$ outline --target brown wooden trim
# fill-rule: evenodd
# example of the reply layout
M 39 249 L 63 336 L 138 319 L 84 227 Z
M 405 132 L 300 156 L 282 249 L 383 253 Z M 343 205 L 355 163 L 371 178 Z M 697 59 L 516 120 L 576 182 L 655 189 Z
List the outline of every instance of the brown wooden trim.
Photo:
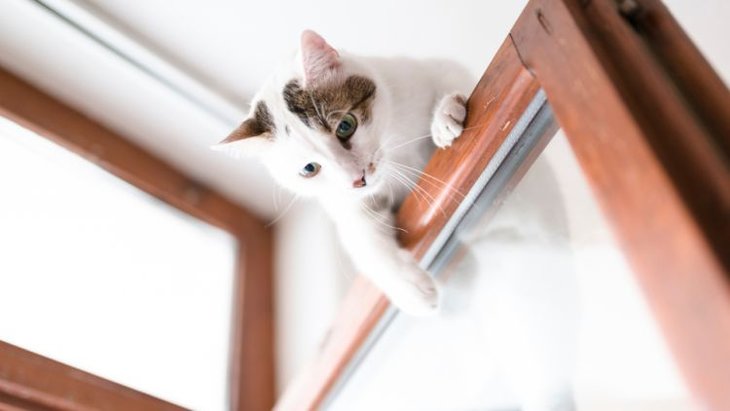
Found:
M 438 150 L 426 168 L 426 172 L 460 190 L 467 191 L 501 145 L 539 89 L 535 80 L 523 66 L 511 42 L 508 38 L 499 50 L 468 101 L 468 115 L 464 133 L 449 150 Z M 276 406 L 279 411 L 314 409 L 318 407 L 363 342 L 383 315 L 389 304 L 387 298 L 364 278 L 358 277 L 351 288 L 323 346 L 312 364 L 300 373 L 281 396 Z M 407 231 L 401 238 L 402 243 L 418 257 L 422 257 L 462 200 L 460 195 L 447 192 L 437 185 L 421 180 L 418 184 L 436 200 L 429 206 L 412 195 L 405 200 L 398 214 L 398 225 Z
M 251 235 L 247 235 L 248 239 L 240 241 L 236 281 L 234 288 L 231 345 L 229 379 L 231 410 L 260 411 L 271 410 L 275 402 L 274 349 L 274 321 L 272 248 L 273 236 L 271 230 L 264 230 L 256 234 L 255 241 L 251 241 Z
M 74 152 L 152 195 L 204 221 L 235 233 L 257 228 L 261 223 L 255 216 L 218 193 L 174 168 L 159 158 L 33 86 L 0 67 L 0 114 Z
M 540 86 L 521 63 L 509 37 L 502 45 L 477 85 L 468 101 L 468 116 L 463 134 L 449 150 L 438 150 L 423 170 L 459 191 L 444 190 L 441 183 L 432 183 L 430 179 L 422 179 L 419 184 L 434 200 L 430 205 L 413 195 L 407 197 L 398 216 L 398 225 L 406 230 L 400 237 L 401 242 L 418 256 L 423 255 L 461 202 L 463 196 L 481 174 L 538 91 Z
M 660 0 L 640 0 L 640 9 L 630 17 L 631 24 L 635 27 L 637 34 L 643 38 L 645 44 L 667 73 L 684 98 L 689 102 L 688 106 L 706 128 L 720 150 L 724 152 L 725 160 L 730 159 L 730 118 L 727 114 L 727 107 L 730 107 L 730 94 L 724 82 L 709 64 Z
M 234 302 L 229 387 L 232 409 L 260 410 L 269 409 L 273 403 L 274 387 L 273 328 L 271 279 L 273 275 L 272 266 L 272 235 L 263 222 L 247 211 L 213 190 L 192 179 L 152 154 L 43 92 L 7 71 L 0 69 L 0 114 L 24 126 L 93 162 L 126 181 L 179 209 L 191 215 L 230 232 L 238 239 L 240 248 L 235 276 Z M 58 387 L 74 387 L 80 391 L 68 398 L 76 398 L 77 394 L 95 397 L 95 385 L 69 386 L 61 373 L 56 375 Z M 12 404 L 28 409 L 26 405 L 2 401 L 6 395 L 0 388 L 0 407 L 8 408 Z M 25 380 L 7 379 L 6 384 L 25 385 Z M 32 394 L 39 399 L 44 397 L 44 385 Z M 6 365 L 0 360 L 0 375 L 6 371 Z M 0 345 L 0 357 L 7 354 L 4 346 Z M 41 370 L 40 360 L 45 358 L 38 357 L 36 365 Z M 54 392 L 54 400 L 64 392 Z M 153 409 L 134 407 L 124 409 Z
M 0 341 L 0 403 L 0 407 L 45 410 L 86 410 L 113 409 L 158 410 L 183 410 L 181 407 L 98 377 L 85 372 Z
M 727 121 L 730 117 L 727 88 L 714 79 L 706 62 L 698 56 L 667 12 L 654 1 L 623 2 L 638 4 L 639 9 L 622 16 L 615 2 L 608 0 L 531 0 L 511 33 L 521 57 L 541 83 L 583 169 L 632 266 L 680 368 L 694 394 L 707 409 L 730 409 L 730 288 L 728 282 L 730 243 L 730 167 L 720 142 L 727 139 Z M 688 86 L 698 85 L 698 89 L 686 94 Z

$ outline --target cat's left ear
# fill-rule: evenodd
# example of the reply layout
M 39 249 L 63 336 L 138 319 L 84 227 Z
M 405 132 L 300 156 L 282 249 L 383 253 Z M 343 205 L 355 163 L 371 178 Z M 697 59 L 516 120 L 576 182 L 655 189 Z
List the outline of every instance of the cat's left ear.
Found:
M 224 152 L 237 158 L 251 156 L 256 156 L 261 154 L 271 146 L 273 137 L 273 124 L 264 103 L 259 103 L 251 117 L 247 119 L 221 142 L 212 146 L 211 149 Z
M 327 43 L 323 37 L 311 30 L 305 30 L 301 35 L 301 60 L 304 74 L 305 86 L 316 83 L 331 74 L 339 67 L 340 63 L 339 54 L 332 46 Z

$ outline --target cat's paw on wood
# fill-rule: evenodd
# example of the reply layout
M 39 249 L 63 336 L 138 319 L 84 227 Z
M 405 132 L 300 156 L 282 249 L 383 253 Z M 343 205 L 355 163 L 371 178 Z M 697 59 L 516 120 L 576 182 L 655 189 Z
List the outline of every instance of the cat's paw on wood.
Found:
M 439 290 L 435 281 L 428 273 L 419 267 L 409 252 L 401 249 L 401 255 L 403 263 L 397 276 L 393 277 L 396 283 L 389 287 L 389 296 L 394 304 L 399 308 L 410 315 L 423 316 L 432 315 L 438 312 L 440 299 L 439 296 Z
M 435 145 L 441 148 L 445 148 L 450 146 L 456 138 L 460 136 L 463 130 L 464 121 L 466 117 L 466 98 L 460 94 L 451 94 L 442 98 L 436 107 L 431 126 L 432 139 Z

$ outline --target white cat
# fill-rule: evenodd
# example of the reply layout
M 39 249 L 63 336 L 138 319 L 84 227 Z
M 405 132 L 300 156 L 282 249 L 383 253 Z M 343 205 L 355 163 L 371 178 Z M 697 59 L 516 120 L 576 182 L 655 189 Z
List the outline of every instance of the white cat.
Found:
M 419 173 L 436 147 L 446 148 L 461 134 L 466 112 L 464 96 L 475 83 L 464 67 L 450 61 L 360 57 L 336 50 L 314 31 L 304 31 L 301 36 L 301 47 L 293 64 L 275 73 L 253 99 L 251 112 L 241 126 L 215 148 L 240 156 L 259 157 L 278 183 L 300 196 L 316 197 L 334 221 L 339 237 L 358 271 L 379 286 L 395 305 L 412 315 L 433 313 L 439 307 L 439 293 L 434 281 L 396 241 L 393 213 L 418 179 Z

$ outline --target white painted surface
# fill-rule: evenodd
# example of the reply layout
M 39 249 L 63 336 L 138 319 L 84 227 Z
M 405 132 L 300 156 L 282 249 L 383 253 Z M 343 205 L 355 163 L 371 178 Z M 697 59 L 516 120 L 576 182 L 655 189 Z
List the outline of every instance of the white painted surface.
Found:
M 278 303 L 276 313 L 276 326 L 277 390 L 281 390 L 312 357 L 322 342 L 334 318 L 341 300 L 354 273 L 335 238 L 332 225 L 328 218 L 318 206 L 303 201 L 299 207 L 293 207 L 276 226 L 277 243 L 275 257 L 277 270 L 275 298 Z M 285 210 L 286 204 L 280 209 Z
M 196 220 L 143 193 L 76 156 L 0 117 L 0 186 L 2 190 L 0 209 L 0 340 L 10 343 L 122 384 L 192 409 L 207 410 L 225 410 L 232 282 L 236 247 L 234 239 L 225 232 Z

